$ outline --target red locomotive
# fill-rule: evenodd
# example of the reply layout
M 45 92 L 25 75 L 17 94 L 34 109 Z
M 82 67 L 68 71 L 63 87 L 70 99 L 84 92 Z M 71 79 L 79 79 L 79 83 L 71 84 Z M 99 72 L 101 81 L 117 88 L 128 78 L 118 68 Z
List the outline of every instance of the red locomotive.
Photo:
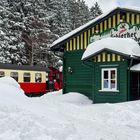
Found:
M 47 81 L 48 89 L 49 91 L 56 90 L 58 90 L 62 88 L 62 72 L 58 69 L 51 67 L 49 67 L 48 78 L 48 83 Z M 52 81 L 52 85 L 49 84 L 50 81 Z

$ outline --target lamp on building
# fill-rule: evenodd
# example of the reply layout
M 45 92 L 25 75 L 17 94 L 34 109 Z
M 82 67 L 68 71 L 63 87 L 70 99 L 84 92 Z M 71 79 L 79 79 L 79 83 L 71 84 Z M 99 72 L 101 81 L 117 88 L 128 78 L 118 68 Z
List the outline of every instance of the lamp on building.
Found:
M 73 72 L 71 67 L 68 67 L 68 73 L 72 74 L 72 72 Z

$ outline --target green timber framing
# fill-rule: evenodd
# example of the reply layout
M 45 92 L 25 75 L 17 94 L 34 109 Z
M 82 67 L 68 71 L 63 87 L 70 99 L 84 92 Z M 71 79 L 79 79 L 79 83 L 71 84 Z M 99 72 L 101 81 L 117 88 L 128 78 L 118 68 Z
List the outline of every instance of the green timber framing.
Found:
M 122 19 L 124 21 L 126 22 L 130 25 L 135 25 L 139 26 L 140 24 L 140 11 L 135 9 L 131 9 L 127 8 L 117 7 L 109 12 L 103 16 L 97 17 L 98 18 L 90 22 L 90 24 L 88 24 L 83 28 L 78 28 L 81 30 L 77 30 L 66 38 L 65 37 L 63 38 L 55 44 L 52 44 L 51 50 L 55 52 L 60 51 L 64 52 L 63 59 L 63 92 L 64 94 L 70 92 L 79 92 L 87 96 L 91 99 L 94 100 L 93 90 L 95 90 L 93 78 L 92 75 L 94 66 L 92 60 L 89 65 L 89 62 L 88 64 L 89 66 L 83 64 L 81 60 L 82 55 L 86 48 L 90 43 L 90 40 L 91 36 L 96 35 L 94 34 L 105 32 L 112 28 L 116 28 L 120 23 Z M 94 103 L 99 102 L 116 102 L 127 101 L 131 99 L 129 97 L 121 99 L 119 97 L 113 100 L 113 94 L 111 98 L 107 93 L 108 99 L 106 100 L 102 99 L 105 97 L 100 97 L 102 94 L 101 94 L 97 97 L 99 97 L 97 101 L 94 101 Z M 123 61 L 118 63 L 120 63 L 120 65 L 128 67 L 129 64 L 128 61 Z M 120 59 L 118 55 L 116 59 Z M 101 62 L 104 63 L 110 63 L 108 62 Z M 112 58 L 115 59 L 116 57 Z M 125 63 L 125 65 L 122 64 Z

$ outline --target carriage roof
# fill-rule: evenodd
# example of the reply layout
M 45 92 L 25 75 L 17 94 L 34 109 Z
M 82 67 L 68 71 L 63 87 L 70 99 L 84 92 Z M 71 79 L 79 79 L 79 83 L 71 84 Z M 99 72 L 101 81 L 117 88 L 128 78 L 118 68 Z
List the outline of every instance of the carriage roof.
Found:
M 49 72 L 49 68 L 41 67 L 37 66 L 23 65 L 10 64 L 6 63 L 0 63 L 0 69 L 8 69 L 19 70 L 23 70 L 36 71 L 42 71 Z

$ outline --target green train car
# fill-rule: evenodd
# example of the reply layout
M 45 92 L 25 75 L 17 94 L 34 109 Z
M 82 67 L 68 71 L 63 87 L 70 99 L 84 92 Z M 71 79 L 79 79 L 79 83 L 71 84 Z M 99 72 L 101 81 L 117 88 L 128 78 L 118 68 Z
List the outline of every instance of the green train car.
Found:
M 83 54 L 87 48 L 91 43 L 101 39 L 110 37 L 115 38 L 131 38 L 135 40 L 139 45 L 140 41 L 140 8 L 117 7 L 103 14 L 95 19 L 76 29 L 55 41 L 52 44 L 51 50 L 55 52 L 55 53 L 59 52 L 63 52 L 63 93 L 74 92 L 79 92 L 85 95 L 94 101 L 92 103 L 98 103 L 111 102 L 111 103 L 128 101 L 138 99 L 140 98 L 140 86 L 139 69 L 135 69 L 138 65 L 140 61 L 138 56 L 132 59 L 128 55 L 124 56 L 123 53 L 119 53 L 115 51 L 109 51 L 107 50 L 101 51 L 85 60 L 81 60 Z M 102 66 L 104 69 L 108 69 L 108 73 L 110 73 L 111 69 L 117 71 L 117 88 L 118 92 L 114 91 L 101 91 L 102 85 Z

